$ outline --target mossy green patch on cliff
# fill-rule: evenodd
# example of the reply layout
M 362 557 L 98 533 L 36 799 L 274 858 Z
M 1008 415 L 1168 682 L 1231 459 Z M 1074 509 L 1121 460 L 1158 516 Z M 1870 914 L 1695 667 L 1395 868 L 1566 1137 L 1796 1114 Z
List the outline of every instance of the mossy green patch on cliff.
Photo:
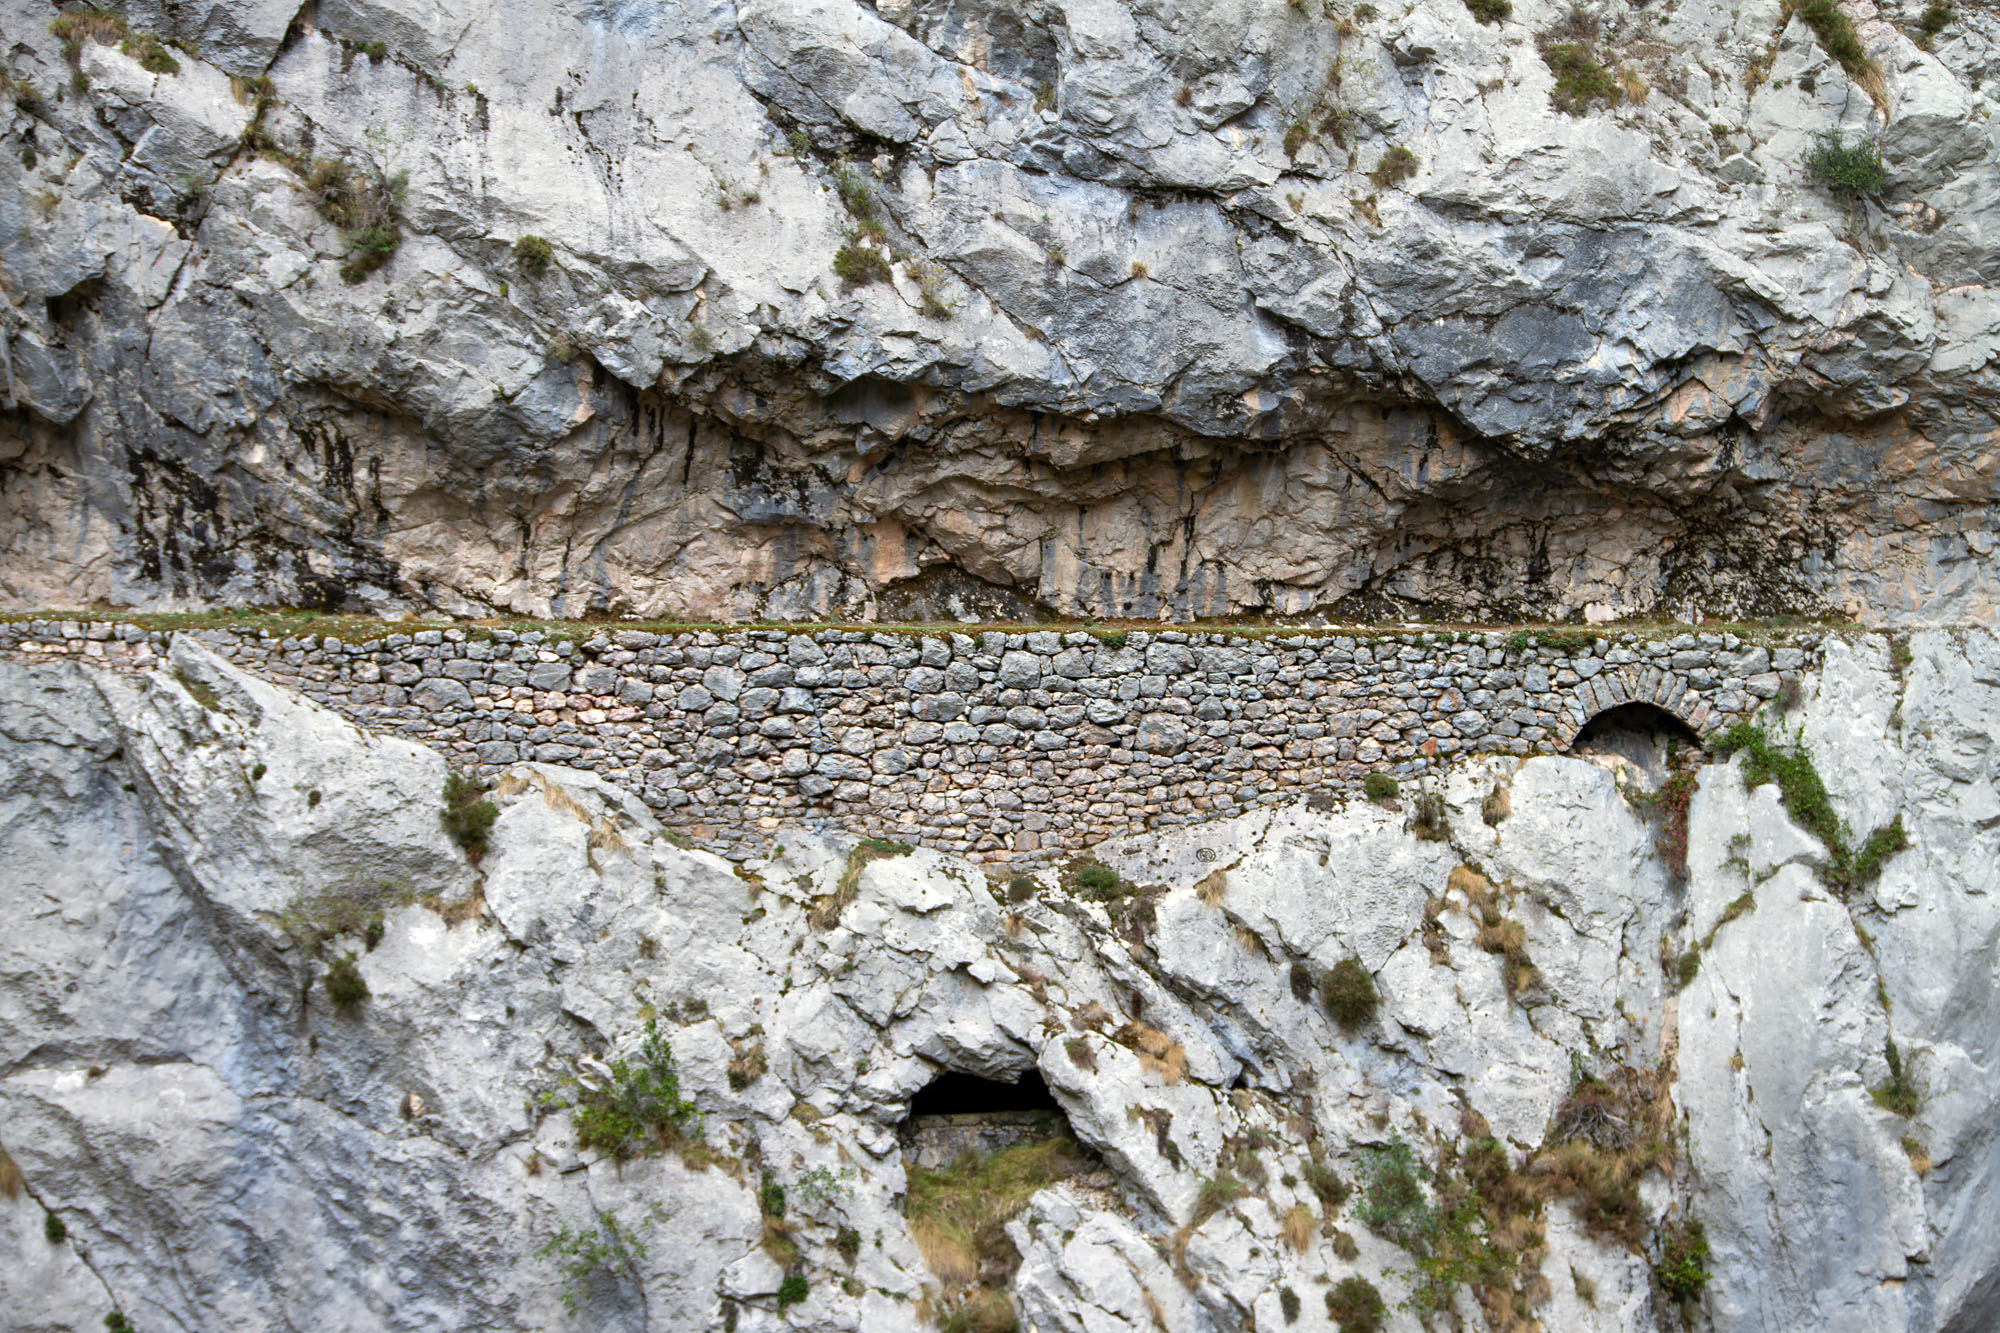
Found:
M 1869 886 L 1877 878 L 1888 858 L 1910 845 L 1899 814 L 1887 825 L 1875 829 L 1857 849 L 1847 823 L 1833 808 L 1828 791 L 1802 741 L 1795 738 L 1789 745 L 1775 742 L 1763 728 L 1747 721 L 1737 722 L 1710 743 L 1723 754 L 1740 753 L 1744 756 L 1743 778 L 1747 789 L 1775 781 L 1786 813 L 1825 846 L 1829 858 L 1820 875 L 1829 887 L 1842 893 Z

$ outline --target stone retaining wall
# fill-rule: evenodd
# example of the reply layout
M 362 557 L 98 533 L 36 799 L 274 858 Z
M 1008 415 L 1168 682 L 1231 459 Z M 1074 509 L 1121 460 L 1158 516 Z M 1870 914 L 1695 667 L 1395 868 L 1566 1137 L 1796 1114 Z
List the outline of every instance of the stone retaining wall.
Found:
M 1457 753 L 1531 753 L 1564 748 L 1591 715 L 1627 700 L 1655 702 L 1703 735 L 1758 706 L 1815 656 L 1817 632 L 1756 644 L 1729 634 L 1550 636 L 1550 647 L 1510 633 L 1357 635 L 1321 631 L 1258 635 L 1211 632 L 897 632 L 854 630 L 653 633 L 609 628 L 580 637 L 459 628 L 390 634 L 366 643 L 238 630 L 183 631 L 241 667 L 325 703 L 364 726 L 423 740 L 480 769 L 530 759 L 588 768 L 639 793 L 671 826 L 730 847 L 788 823 L 820 819 L 852 832 L 897 837 L 975 855 L 1049 854 L 1144 828 L 1234 813 L 1266 801 L 1355 787 L 1372 770 L 1415 781 Z M 166 649 L 167 635 L 120 623 L 33 620 L 0 624 L 0 652 L 77 654 L 144 665 Z

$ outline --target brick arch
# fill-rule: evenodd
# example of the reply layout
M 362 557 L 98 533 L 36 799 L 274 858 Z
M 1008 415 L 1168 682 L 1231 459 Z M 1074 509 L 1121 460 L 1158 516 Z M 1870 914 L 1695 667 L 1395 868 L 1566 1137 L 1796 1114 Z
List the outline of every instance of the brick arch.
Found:
M 1634 665 L 1608 669 L 1568 691 L 1555 737 L 1558 746 L 1566 749 L 1591 718 L 1612 708 L 1631 703 L 1652 704 L 1680 720 L 1702 741 L 1728 721 L 1706 692 L 1695 689 L 1679 671 L 1651 665 Z

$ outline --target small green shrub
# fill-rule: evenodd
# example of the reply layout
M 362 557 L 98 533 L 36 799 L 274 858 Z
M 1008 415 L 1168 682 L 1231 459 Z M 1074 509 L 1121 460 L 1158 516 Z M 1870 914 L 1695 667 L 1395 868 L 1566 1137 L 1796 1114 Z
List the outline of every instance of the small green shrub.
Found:
M 638 1263 L 647 1255 L 639 1230 L 622 1225 L 612 1213 L 598 1213 L 594 1226 L 575 1230 L 563 1225 L 536 1251 L 536 1258 L 556 1261 L 564 1276 L 562 1299 L 566 1312 L 576 1315 L 594 1277 L 602 1271 L 639 1283 Z M 659 1211 L 657 1204 L 654 1213 L 642 1226 L 650 1226 Z
M 843 162 L 837 167 L 834 178 L 835 190 L 848 213 L 858 221 L 867 221 L 876 218 L 877 208 L 874 183 L 848 163 Z
M 1467 8 L 1481 24 L 1491 25 L 1500 23 L 1512 16 L 1512 6 L 1510 0 L 1466 0 Z
M 1295 120 L 1287 127 L 1282 144 L 1283 150 L 1288 158 L 1296 159 L 1310 141 L 1311 137 L 1310 128 L 1304 120 Z
M 1698 975 L 1700 964 L 1700 951 L 1696 948 L 1690 948 L 1679 955 L 1674 969 L 1680 986 L 1684 988 L 1692 984 Z
M 1837 0 L 1789 0 L 1788 9 L 1804 20 L 1814 33 L 1821 47 L 1840 64 L 1847 74 L 1858 81 L 1876 73 L 1876 65 L 1869 58 L 1852 22 L 1841 8 Z
M 793 1305 L 804 1302 L 809 1297 L 809 1285 L 806 1278 L 799 1274 L 790 1274 L 782 1280 L 776 1294 L 777 1304 L 781 1311 Z
M 300 177 L 305 190 L 319 214 L 341 231 L 341 243 L 348 253 L 339 273 L 345 282 L 355 285 L 388 263 L 403 239 L 394 213 L 408 184 L 405 174 L 386 179 L 369 170 L 358 170 L 340 159 L 321 158 L 307 165 L 286 157 Z
M 760 1174 L 758 1197 L 761 1214 L 766 1217 L 779 1218 L 784 1216 L 787 1201 L 785 1187 L 767 1170 Z
M 1130 891 L 1115 870 L 1094 860 L 1086 860 L 1076 867 L 1074 878 L 1074 884 L 1079 895 L 1095 901 L 1108 902 L 1124 896 Z
M 106 1315 L 103 1322 L 108 1333 L 135 1333 L 135 1327 L 123 1313 L 115 1310 Z
M 1389 147 L 1383 154 L 1369 176 L 1370 181 L 1379 188 L 1393 188 L 1412 178 L 1417 174 L 1419 163 L 1417 155 L 1407 147 L 1399 144 Z
M 1350 957 L 1338 961 L 1321 979 L 1319 988 L 1322 1002 L 1330 1016 L 1345 1030 L 1351 1030 L 1367 1022 L 1377 1011 L 1379 998 L 1372 976 L 1358 959 Z
M 1449 831 L 1446 803 L 1441 792 L 1426 789 L 1421 791 L 1414 800 L 1410 828 L 1414 836 L 1421 840 L 1442 842 L 1447 840 Z
M 1920 23 L 1921 43 L 1927 50 L 1934 41 L 1955 18 L 1955 11 L 1952 5 L 1942 0 L 1933 0 L 1924 11 Z
M 1556 78 L 1550 98 L 1557 109 L 1571 115 L 1583 115 L 1598 101 L 1612 107 L 1621 100 L 1622 91 L 1612 72 L 1599 62 L 1590 47 L 1580 42 L 1563 42 L 1547 44 L 1542 53 L 1544 60 Z
M 1387 1307 L 1378 1289 L 1366 1278 L 1352 1275 L 1335 1284 L 1324 1296 L 1328 1318 L 1335 1320 L 1340 1333 L 1379 1333 L 1387 1317 Z
M 1670 1229 L 1664 1237 L 1661 1257 L 1654 1270 L 1662 1287 L 1677 1300 L 1685 1301 L 1698 1297 L 1705 1288 L 1710 1276 L 1706 1266 L 1710 1251 L 1705 1239 L 1705 1229 L 1699 1220 L 1689 1219 Z
M 857 1261 L 861 1246 L 861 1235 L 854 1227 L 841 1226 L 836 1233 L 835 1247 L 845 1263 L 851 1267 Z
M 543 237 L 533 234 L 523 234 L 514 244 L 512 252 L 515 263 L 528 277 L 542 277 L 552 265 L 554 254 L 552 245 Z
M 1021 903 L 1031 900 L 1035 895 L 1036 883 L 1032 876 L 1018 873 L 1010 878 L 1007 885 L 1007 900 L 1011 903 Z
M 354 43 L 354 50 L 368 59 L 371 64 L 378 64 L 388 57 L 388 49 L 385 41 L 379 40 Z
M 1861 140 L 1849 145 L 1838 131 L 1818 135 L 1813 149 L 1804 160 L 1805 171 L 1812 182 L 1845 201 L 1851 202 L 1878 194 L 1887 183 L 1887 173 L 1878 147 Z
M 1379 803 L 1396 798 L 1400 789 L 1398 781 L 1386 773 L 1372 772 L 1363 777 L 1362 788 L 1365 796 L 1371 801 Z
M 1386 1144 L 1362 1148 L 1359 1167 L 1362 1197 L 1355 1209 L 1356 1218 L 1379 1234 L 1405 1248 L 1420 1247 L 1436 1229 L 1436 1217 L 1425 1194 L 1412 1148 L 1398 1136 Z
M 360 973 L 355 955 L 348 952 L 332 962 L 323 980 L 323 987 L 330 1002 L 340 1011 L 352 1013 L 368 1000 L 370 993 L 364 977 Z
M 636 1058 L 617 1058 L 607 1063 L 611 1075 L 596 1085 L 577 1083 L 574 1120 L 578 1147 L 604 1152 L 622 1160 L 645 1148 L 648 1130 L 664 1141 L 698 1134 L 700 1119 L 693 1102 L 681 1096 L 679 1074 L 670 1043 L 658 1029 L 657 1020 L 649 1020 Z M 782 1186 L 777 1197 L 782 1208 Z
M 1287 1285 L 1280 1288 L 1279 1297 L 1282 1318 L 1287 1325 L 1297 1323 L 1302 1308 L 1300 1299 L 1291 1286 Z
M 837 250 L 832 261 L 832 272 L 848 286 L 860 286 L 891 280 L 891 265 L 885 252 L 873 246 L 865 246 L 852 241 Z
M 490 832 L 499 812 L 497 806 L 485 797 L 485 786 L 467 775 L 453 771 L 446 774 L 443 794 L 444 804 L 440 818 L 445 831 L 475 861 L 489 849 Z
M 152 73 L 162 75 L 178 75 L 182 68 L 155 34 L 148 32 L 140 32 L 128 37 L 119 44 L 121 53 L 136 60 L 142 68 Z
M 1308 1160 L 1303 1167 L 1305 1182 L 1321 1203 L 1329 1216 L 1344 1204 L 1352 1192 L 1350 1187 L 1332 1167 L 1318 1161 Z
M 52 1211 L 47 1211 L 44 1218 L 44 1229 L 45 1239 L 52 1245 L 60 1245 L 66 1241 L 68 1235 L 66 1225 L 60 1217 Z
M 1881 1084 L 1871 1089 L 1871 1096 L 1877 1105 L 1901 1117 L 1908 1118 L 1915 1115 L 1920 1106 L 1920 1094 L 1903 1061 L 1899 1050 L 1892 1038 L 1885 1045 L 1885 1056 L 1890 1076 Z

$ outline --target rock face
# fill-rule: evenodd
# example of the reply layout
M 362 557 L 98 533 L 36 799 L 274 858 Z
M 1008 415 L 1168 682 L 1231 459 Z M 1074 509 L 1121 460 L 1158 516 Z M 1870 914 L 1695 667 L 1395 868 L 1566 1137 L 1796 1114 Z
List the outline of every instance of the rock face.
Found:
M 0 598 L 12 605 L 270 603 L 542 614 L 1191 616 L 1239 613 L 1579 617 L 1833 611 L 1879 620 L 1988 618 L 1993 604 L 1995 89 L 2000 20 L 1969 6 L 1920 46 L 1919 3 L 1842 10 L 1867 65 L 1845 71 L 1791 6 L 1521 4 L 1485 25 L 1459 0 L 1121 5 L 1095 0 L 753 0 L 726 6 L 324 0 L 310 7 L 133 0 L 126 27 L 184 43 L 159 55 L 81 34 L 66 58 L 44 3 L 3 0 L 7 86 L 1 159 Z M 1890 178 L 1877 199 L 1844 204 L 1805 173 L 1817 134 L 1880 145 Z
M 1999 1076 L 1992 1066 L 2000 641 L 1985 633 L 1916 635 L 1907 659 L 1882 640 L 1830 641 L 1793 717 L 1851 831 L 1901 825 L 1909 845 L 1836 893 L 1839 859 L 1735 759 L 1698 769 L 1681 872 L 1607 769 L 1571 756 L 1469 760 L 1451 770 L 1434 823 L 1368 804 L 1279 808 L 1097 849 L 1133 892 L 1073 892 L 1050 870 L 1028 891 L 952 858 L 789 830 L 774 856 L 741 867 L 674 844 L 633 796 L 591 774 L 527 763 L 502 775 L 487 851 L 474 866 L 438 821 L 444 760 L 405 740 L 374 737 L 181 641 L 160 671 L 116 674 L 69 663 L 0 664 L 0 976 L 0 1138 L 22 1185 L 0 1204 L 0 1299 L 20 1330 L 93 1326 L 115 1307 L 141 1328 L 909 1329 L 943 1292 L 903 1215 L 908 1181 L 896 1129 L 940 1069 L 1005 1080 L 1036 1069 L 1102 1175 L 1041 1190 L 1009 1224 L 1022 1326 L 1039 1330 L 1332 1329 L 1327 1297 L 1372 1281 L 1405 1331 L 1428 1290 L 1476 1327 L 1798 1329 L 1977 1330 L 2000 1320 Z M 577 1085 L 614 1086 L 652 1018 L 674 1047 L 707 1151 L 612 1157 L 578 1147 Z M 1398 1223 L 1382 1186 L 1397 1143 L 1407 1144 L 1443 1224 Z M 1681 1308 L 1659 1280 L 1689 1217 L 1705 1224 L 1707 1284 Z M 1401 1224 L 1484 1285 L 1416 1288 Z M 1380 1007 L 1342 1027 L 1318 998 L 1359 966 Z M 368 996 L 351 1010 L 330 1003 L 327 970 L 351 953 Z M 763 1179 L 786 1188 L 781 1224 L 797 1256 L 764 1245 Z M 567 1280 L 556 1240 L 626 1235 Z M 1916 1095 L 1897 1104 L 1890 1045 Z M 1588 1186 L 1622 1162 L 1627 1189 Z

